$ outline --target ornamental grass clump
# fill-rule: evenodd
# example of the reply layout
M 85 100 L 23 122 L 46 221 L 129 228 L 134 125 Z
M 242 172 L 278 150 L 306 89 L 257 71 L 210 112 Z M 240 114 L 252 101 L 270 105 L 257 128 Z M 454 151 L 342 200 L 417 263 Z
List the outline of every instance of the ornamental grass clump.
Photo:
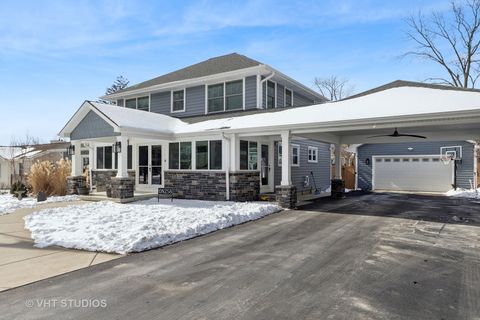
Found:
M 35 195 L 42 191 L 48 196 L 56 195 L 57 196 L 64 196 L 67 191 L 67 178 L 71 171 L 71 161 L 62 159 L 53 164 L 51 161 L 37 161 L 31 166 L 29 175 L 28 176 L 28 182 L 31 187 L 31 192 Z

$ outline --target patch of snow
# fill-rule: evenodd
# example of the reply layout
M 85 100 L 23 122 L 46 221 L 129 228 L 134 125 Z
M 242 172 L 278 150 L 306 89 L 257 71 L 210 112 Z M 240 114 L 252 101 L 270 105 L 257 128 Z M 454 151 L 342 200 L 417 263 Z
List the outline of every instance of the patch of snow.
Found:
M 79 200 L 79 197 L 75 195 L 63 196 L 53 196 L 46 199 L 48 200 L 41 202 L 37 202 L 36 198 L 32 198 L 30 197 L 19 200 L 14 196 L 10 194 L 0 194 L 0 216 L 13 212 L 17 209 L 24 208 L 32 208 L 39 204 L 45 203 L 66 202 L 75 201 Z
M 203 201 L 195 200 L 176 200 L 172 202 L 168 199 L 161 199 L 159 203 L 154 199 L 128 204 L 120 204 L 107 201 L 57 208 L 45 209 L 24 217 L 26 228 L 30 230 L 37 247 L 45 247 L 53 245 L 91 251 L 114 252 L 122 254 L 130 252 L 138 252 L 174 243 L 259 218 L 282 210 L 278 205 L 253 202 L 248 203 Z
M 457 190 L 453 189 L 447 192 L 446 191 L 446 195 L 450 197 L 467 198 L 476 199 L 480 199 L 480 188 L 478 189 L 467 189 L 457 188 Z

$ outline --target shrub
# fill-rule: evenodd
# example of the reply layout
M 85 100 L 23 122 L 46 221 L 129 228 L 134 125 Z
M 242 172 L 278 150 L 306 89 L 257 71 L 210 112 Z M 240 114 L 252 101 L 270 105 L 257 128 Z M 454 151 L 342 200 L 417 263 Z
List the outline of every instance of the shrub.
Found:
M 28 181 L 31 186 L 32 192 L 35 195 L 42 190 L 48 196 L 55 195 L 62 196 L 66 194 L 67 188 L 67 178 L 70 174 L 71 170 L 71 164 L 69 160 L 62 159 L 54 164 L 49 161 L 44 161 L 40 162 L 38 161 L 31 166 L 29 175 L 28 176 Z
M 16 195 L 21 194 L 23 198 L 24 197 L 27 195 L 27 188 L 24 183 L 20 182 L 22 181 L 17 181 L 11 185 L 10 192 L 10 194 L 12 194 Z

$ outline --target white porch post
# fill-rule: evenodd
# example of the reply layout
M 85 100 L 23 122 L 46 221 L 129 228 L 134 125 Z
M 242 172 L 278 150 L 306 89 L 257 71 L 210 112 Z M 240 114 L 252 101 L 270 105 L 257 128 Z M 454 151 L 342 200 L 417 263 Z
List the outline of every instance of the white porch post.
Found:
M 238 139 L 236 134 L 232 134 L 230 137 L 230 151 L 229 149 L 230 155 L 230 170 L 233 171 L 237 171 L 238 169 L 238 162 L 239 154 L 237 153 L 238 147 Z
M 72 146 L 75 148 L 74 155 L 72 155 L 72 160 L 71 158 L 72 163 L 71 176 L 75 177 L 84 175 L 83 174 L 83 167 L 81 153 L 81 141 L 76 141 L 76 140 L 71 142 Z
M 282 143 L 282 167 L 281 165 L 282 172 L 282 176 L 281 185 L 283 186 L 287 186 L 291 185 L 291 164 L 292 158 L 291 151 L 291 147 L 290 143 L 291 139 L 291 135 L 290 131 L 285 131 L 281 133 Z
M 341 159 L 342 161 L 341 154 L 341 148 L 342 148 L 340 144 L 335 144 L 335 178 L 338 179 L 342 179 L 342 164 Z
M 117 160 L 118 158 L 118 163 L 117 178 L 128 178 L 128 138 L 124 136 L 118 136 L 116 141 L 121 143 L 121 151 L 118 155 Z

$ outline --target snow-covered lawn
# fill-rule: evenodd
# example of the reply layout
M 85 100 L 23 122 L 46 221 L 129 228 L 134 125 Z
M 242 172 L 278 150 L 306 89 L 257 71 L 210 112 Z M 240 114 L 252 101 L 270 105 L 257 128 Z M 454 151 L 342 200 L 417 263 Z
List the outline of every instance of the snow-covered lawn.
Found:
M 480 199 L 480 188 L 475 190 L 476 189 L 464 189 L 458 188 L 457 190 L 453 190 L 453 189 L 447 192 L 446 195 L 452 197 L 471 198 L 476 199 Z
M 0 194 L 0 216 L 10 213 L 20 208 L 31 208 L 35 207 L 38 203 L 36 198 L 26 198 L 19 200 L 11 194 Z M 45 201 L 39 203 L 46 203 L 61 202 L 74 201 L 79 200 L 78 196 L 52 196 Z
M 87 204 L 41 210 L 25 217 L 25 227 L 30 230 L 37 247 L 45 247 L 54 245 L 91 251 L 114 252 L 119 253 L 138 252 L 162 246 L 184 240 L 259 218 L 281 210 L 276 204 L 252 202 L 248 203 L 186 200 L 176 200 L 162 199 L 159 204 L 156 199 L 127 204 L 120 204 L 106 201 Z

